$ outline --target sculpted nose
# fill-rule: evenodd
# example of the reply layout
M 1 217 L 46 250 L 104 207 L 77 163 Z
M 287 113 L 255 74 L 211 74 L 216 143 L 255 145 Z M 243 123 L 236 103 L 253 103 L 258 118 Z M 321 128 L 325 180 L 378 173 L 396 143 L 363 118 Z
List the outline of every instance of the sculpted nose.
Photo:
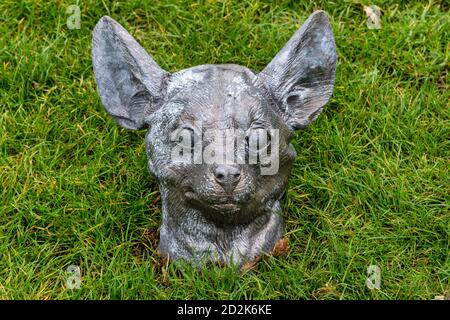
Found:
M 232 192 L 238 183 L 240 179 L 240 167 L 236 165 L 215 165 L 213 169 L 213 173 L 216 180 L 223 188 L 229 195 Z

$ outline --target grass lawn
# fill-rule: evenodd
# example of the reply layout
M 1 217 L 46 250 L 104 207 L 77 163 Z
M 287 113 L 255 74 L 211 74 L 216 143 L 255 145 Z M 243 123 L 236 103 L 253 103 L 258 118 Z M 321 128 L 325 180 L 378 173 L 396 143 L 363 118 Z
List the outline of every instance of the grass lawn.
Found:
M 243 299 L 433 299 L 436 295 L 450 296 L 450 181 L 449 52 L 450 28 L 448 1 L 374 1 L 382 10 L 381 30 L 369 30 L 361 1 L 266 1 L 103 1 L 78 1 L 81 12 L 81 29 L 68 29 L 66 8 L 77 1 L 30 1 L 2 0 L 0 9 L 0 299 Z M 238 63 L 260 72 L 314 9 L 328 11 L 332 23 L 339 57 L 334 95 L 321 116 L 307 129 L 297 133 L 294 142 L 298 154 L 283 211 L 290 251 L 283 257 L 266 257 L 252 270 L 241 274 L 233 268 L 179 269 L 159 262 L 154 246 L 161 215 L 158 187 L 147 172 L 143 139 L 145 131 L 132 132 L 121 128 L 103 111 L 96 89 L 91 62 L 91 31 L 100 17 L 107 14 L 120 22 L 141 44 L 163 68 L 171 72 L 204 63 Z M 367 268 L 375 264 L 381 269 L 381 289 L 369 290 L 366 285 Z M 66 287 L 67 267 L 78 265 L 82 275 L 80 290 Z

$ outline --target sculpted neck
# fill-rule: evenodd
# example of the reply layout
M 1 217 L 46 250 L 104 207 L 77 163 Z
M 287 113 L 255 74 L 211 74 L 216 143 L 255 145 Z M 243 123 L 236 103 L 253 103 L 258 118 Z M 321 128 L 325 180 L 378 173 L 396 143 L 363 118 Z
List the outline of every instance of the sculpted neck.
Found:
M 162 205 L 162 223 L 160 231 L 160 242 L 159 247 L 160 253 L 164 256 L 168 255 L 171 260 L 183 259 L 196 261 L 200 263 L 204 261 L 220 261 L 224 263 L 233 262 L 240 265 L 246 261 L 252 259 L 263 252 L 270 252 L 277 241 L 281 238 L 283 225 L 282 220 L 279 216 L 280 206 L 278 202 L 274 205 L 273 210 L 263 214 L 247 224 L 219 226 L 205 218 L 201 211 L 190 207 L 184 202 L 182 197 L 177 190 L 170 189 L 160 186 Z

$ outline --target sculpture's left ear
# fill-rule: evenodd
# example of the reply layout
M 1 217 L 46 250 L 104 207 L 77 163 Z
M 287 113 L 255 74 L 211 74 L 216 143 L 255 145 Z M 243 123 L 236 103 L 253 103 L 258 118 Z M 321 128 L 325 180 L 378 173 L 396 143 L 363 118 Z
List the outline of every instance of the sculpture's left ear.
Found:
M 293 130 L 306 128 L 320 113 L 323 107 L 328 101 L 332 94 L 335 77 L 336 62 L 337 58 L 335 44 L 331 27 L 326 13 L 322 11 L 315 11 L 275 57 L 258 76 L 264 81 L 271 90 L 283 113 L 287 124 Z

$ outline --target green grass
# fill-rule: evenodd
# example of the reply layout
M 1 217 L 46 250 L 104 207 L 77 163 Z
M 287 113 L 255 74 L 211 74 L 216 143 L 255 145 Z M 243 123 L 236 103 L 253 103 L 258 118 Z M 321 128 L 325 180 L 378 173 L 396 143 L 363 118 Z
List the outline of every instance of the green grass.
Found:
M 77 1 L 23 1 L 3 0 L 0 7 L 0 299 L 165 299 L 204 298 L 239 299 L 432 299 L 437 295 L 450 296 L 449 76 L 449 6 L 447 1 L 374 1 L 383 11 L 381 30 L 368 30 L 360 1 L 277 1 L 273 3 L 258 1 L 213 1 L 194 3 L 187 1 L 81 1 L 81 30 L 68 30 L 66 8 Z M 265 257 L 255 270 L 241 274 L 232 268 L 213 268 L 200 271 L 189 268 L 178 270 L 172 265 L 161 266 L 154 250 L 154 234 L 160 223 L 160 203 L 157 185 L 145 171 L 144 132 L 132 132 L 119 128 L 103 110 L 96 90 L 91 63 L 91 31 L 100 17 L 107 14 L 119 21 L 166 70 L 173 71 L 204 63 L 238 63 L 258 71 L 265 66 L 313 10 L 319 8 L 326 10 L 331 17 L 339 58 L 334 96 L 319 119 L 294 139 L 298 154 L 283 212 L 291 250 L 286 257 Z M 68 265 L 80 265 L 82 281 L 80 290 L 68 290 L 64 284 Z M 365 284 L 369 264 L 381 267 L 381 289 L 370 291 Z

